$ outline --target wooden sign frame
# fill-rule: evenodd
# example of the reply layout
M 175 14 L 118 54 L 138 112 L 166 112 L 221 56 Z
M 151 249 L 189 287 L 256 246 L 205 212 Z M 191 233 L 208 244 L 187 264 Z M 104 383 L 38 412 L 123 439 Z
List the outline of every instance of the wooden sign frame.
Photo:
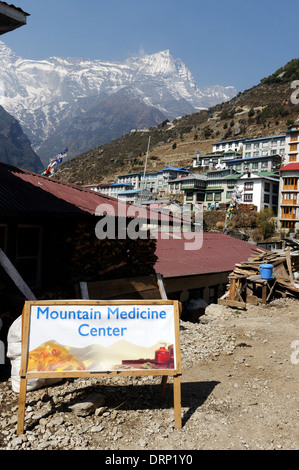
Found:
M 20 385 L 17 430 L 17 434 L 24 434 L 24 421 L 26 400 L 27 380 L 31 378 L 71 378 L 103 376 L 141 376 L 145 375 L 158 376 L 162 376 L 163 387 L 165 388 L 167 377 L 173 376 L 173 390 L 174 408 L 175 428 L 182 428 L 181 409 L 181 387 L 180 383 L 181 369 L 180 344 L 179 324 L 181 304 L 177 301 L 167 300 L 97 300 L 68 300 L 66 301 L 56 300 L 54 301 L 26 301 L 22 313 L 22 345 L 20 375 Z M 126 370 L 93 371 L 83 370 L 71 370 L 44 372 L 45 371 L 28 371 L 29 342 L 31 310 L 32 306 L 54 306 L 58 306 L 77 305 L 82 306 L 95 305 L 112 306 L 123 305 L 161 305 L 173 305 L 175 346 L 174 350 L 175 358 L 175 368 Z

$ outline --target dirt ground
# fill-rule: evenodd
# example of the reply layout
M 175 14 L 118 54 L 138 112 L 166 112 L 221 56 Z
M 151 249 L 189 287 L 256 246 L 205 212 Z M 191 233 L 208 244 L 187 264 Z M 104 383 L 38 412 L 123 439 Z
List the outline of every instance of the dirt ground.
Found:
M 195 325 L 189 322 L 182 322 L 181 329 L 182 363 L 183 367 L 181 381 L 182 429 L 175 429 L 171 379 L 167 385 L 164 399 L 161 404 L 157 404 L 161 382 L 150 377 L 142 378 L 117 378 L 113 381 L 94 378 L 89 381 L 75 380 L 44 389 L 28 392 L 24 436 L 16 436 L 17 405 L 18 395 L 12 392 L 8 378 L 0 381 L 1 408 L 0 413 L 0 449 L 7 450 L 63 449 L 68 450 L 145 450 L 186 452 L 200 450 L 297 450 L 299 441 L 299 418 L 298 395 L 299 373 L 299 300 L 289 299 L 278 299 L 265 306 L 251 306 L 246 310 L 237 310 L 223 307 L 221 311 L 205 315 L 206 323 Z M 69 403 L 78 401 L 89 392 L 103 394 L 106 403 L 103 409 L 83 418 L 77 416 L 67 408 Z
M 233 330 L 236 340 L 236 346 L 232 355 L 223 355 L 210 359 L 185 371 L 182 377 L 183 385 L 190 383 L 197 384 L 198 389 L 203 388 L 210 390 L 204 402 L 197 407 L 190 421 L 196 419 L 201 435 L 199 449 L 299 449 L 299 409 L 298 405 L 299 365 L 299 302 L 280 299 L 266 306 L 252 307 L 248 311 L 226 317 L 225 328 Z

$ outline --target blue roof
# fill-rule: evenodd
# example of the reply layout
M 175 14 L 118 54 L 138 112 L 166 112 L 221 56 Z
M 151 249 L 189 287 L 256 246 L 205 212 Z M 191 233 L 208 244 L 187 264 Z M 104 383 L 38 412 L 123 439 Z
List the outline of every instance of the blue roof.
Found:
M 246 142 L 244 143 L 249 142 L 264 140 L 269 140 L 273 139 L 286 138 L 286 137 L 285 133 L 284 135 L 273 136 L 265 137 L 250 139 L 246 139 Z
M 224 160 L 225 163 L 241 163 L 250 160 L 250 161 L 255 160 L 271 158 L 275 157 L 279 157 L 281 158 L 279 154 L 277 154 L 273 155 L 262 156 L 252 157 L 242 158 L 230 160 Z
M 168 170 L 175 171 L 180 171 L 189 173 L 189 170 L 184 169 L 186 168 L 171 167 L 169 166 L 161 170 L 157 171 L 157 173 L 160 173 Z
M 113 183 L 109 186 L 114 186 L 112 187 L 119 186 L 133 186 L 129 183 Z
M 216 145 L 226 143 L 224 144 L 228 143 L 237 142 L 241 142 L 247 140 L 246 138 L 242 138 L 240 139 L 236 139 L 224 141 L 218 142 L 214 145 Z

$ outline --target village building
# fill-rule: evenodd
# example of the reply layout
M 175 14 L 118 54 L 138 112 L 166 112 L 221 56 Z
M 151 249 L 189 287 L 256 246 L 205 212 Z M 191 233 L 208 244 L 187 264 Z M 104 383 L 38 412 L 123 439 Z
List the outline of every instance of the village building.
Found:
M 137 172 L 133 173 L 129 173 L 120 175 L 119 174 L 117 182 L 120 183 L 129 183 L 132 187 L 132 189 L 138 189 L 140 186 L 141 172 Z
M 138 217 L 145 227 L 153 222 L 158 226 L 164 222 L 167 226 L 172 225 L 173 216 L 155 211 L 150 212 L 146 207 L 136 207 L 132 205 L 83 187 L 44 176 L 0 162 L 0 244 L 2 260 L 5 256 L 37 298 L 46 298 L 69 299 L 76 298 L 75 286 L 78 282 L 103 280 L 155 274 L 154 265 L 156 261 L 155 242 L 148 233 L 144 232 L 145 236 L 131 239 L 126 228 Z M 1 334 L 5 335 L 7 322 L 11 322 L 20 315 L 26 298 L 3 267 L 0 270 L 0 287 L 1 297 L 0 316 L 4 325 Z
M 136 173 L 120 175 L 118 177 L 118 183 L 128 183 L 132 184 L 133 188 L 131 189 L 140 189 L 150 191 L 154 194 L 162 197 L 167 194 L 169 194 L 169 183 L 176 178 L 183 177 L 189 174 L 189 170 L 184 168 L 172 167 L 168 166 L 156 172 L 147 172 L 145 173 L 141 171 Z M 123 193 L 121 197 L 126 196 Z
M 85 188 L 92 190 L 111 197 L 118 197 L 118 194 L 121 192 L 132 189 L 132 185 L 129 183 L 110 183 L 104 184 L 94 184 L 84 185 Z
M 246 158 L 263 156 L 272 155 L 280 155 L 284 159 L 286 152 L 286 135 L 285 134 L 281 135 L 259 138 L 251 139 L 245 139 L 243 146 L 242 158 Z
M 276 171 L 280 168 L 281 164 L 281 156 L 277 154 L 273 155 L 268 155 L 252 157 L 248 157 L 240 159 L 233 159 L 225 161 L 226 168 L 231 169 L 242 174 L 246 172 L 267 174 L 267 173 Z
M 182 178 L 178 178 L 174 180 L 169 183 L 170 189 L 169 191 L 174 195 L 183 193 L 184 195 L 183 204 L 198 204 L 203 203 L 205 197 L 205 193 L 207 176 L 204 174 L 191 174 Z
M 225 161 L 227 160 L 241 158 L 243 152 L 230 150 L 225 152 L 216 152 L 204 155 L 199 155 L 199 152 L 196 157 L 193 157 L 193 162 L 192 164 L 193 168 L 197 168 L 205 170 L 211 170 L 216 169 L 220 167 L 225 168 Z
M 226 290 L 226 286 L 229 274 L 233 271 L 235 264 L 247 260 L 252 254 L 252 248 L 256 246 L 221 233 L 202 232 L 202 245 L 200 249 L 196 250 L 186 250 L 184 238 L 171 237 L 167 240 L 157 236 L 157 249 L 156 247 L 157 260 L 155 268 L 163 277 L 166 292 L 169 299 L 178 300 L 186 304 L 192 300 L 198 300 L 202 299 L 206 305 L 213 303 L 217 303 L 217 299 L 221 297 Z
M 221 204 L 229 204 L 231 199 L 227 197 L 227 193 L 233 190 L 236 184 L 236 177 L 241 176 L 233 169 L 227 169 L 214 170 L 207 173 L 206 188 L 206 194 L 204 204 L 206 208 L 218 207 Z
M 280 184 L 279 203 L 278 224 L 280 228 L 293 233 L 297 230 L 299 230 L 299 162 L 292 162 L 280 168 Z
M 130 203 L 136 204 L 151 200 L 153 199 L 153 195 L 151 191 L 145 190 L 140 188 L 138 189 L 132 189 L 120 192 L 117 197 L 121 200 Z
M 286 163 L 290 163 L 299 162 L 299 157 L 298 159 L 299 151 L 299 125 L 292 125 L 286 132 L 286 157 L 285 161 Z
M 214 144 L 213 145 L 213 152 L 217 152 L 222 151 L 220 152 L 235 151 L 239 151 L 243 149 L 244 142 L 246 141 L 246 138 L 243 138 L 239 139 L 235 139 L 224 141 L 218 142 Z
M 257 213 L 264 209 L 272 207 L 276 215 L 278 211 L 279 183 L 279 177 L 275 174 L 266 175 L 257 173 L 246 172 L 237 179 L 238 190 L 241 192 L 241 204 L 252 204 L 256 207 Z

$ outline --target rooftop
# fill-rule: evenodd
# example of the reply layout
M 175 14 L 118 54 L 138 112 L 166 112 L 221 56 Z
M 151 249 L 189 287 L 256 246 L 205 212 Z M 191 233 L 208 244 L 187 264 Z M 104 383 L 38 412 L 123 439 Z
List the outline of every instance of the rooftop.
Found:
M 31 16 L 27 13 L 20 8 L 13 5 L 10 5 L 5 2 L 0 1 L 0 35 L 7 33 L 26 24 L 27 16 Z
M 4 163 L 0 163 L 0 215 L 44 215 L 48 216 L 53 215 L 109 215 L 118 217 L 122 217 L 128 213 L 130 207 L 130 214 L 133 214 L 134 205 L 119 200 L 119 199 L 104 195 L 91 189 L 44 176 L 39 175 L 33 172 L 8 165 Z M 157 220 L 170 220 L 158 212 L 151 215 L 146 208 L 141 209 L 136 207 L 136 213 L 140 218 L 149 219 L 155 216 Z M 134 219 L 134 214 L 130 216 Z
M 295 163 L 290 163 L 279 169 L 278 171 L 298 171 L 299 169 L 299 163 L 297 162 L 293 162 Z
M 185 250 L 185 244 L 192 242 L 183 238 L 179 239 L 172 238 L 168 239 L 162 239 L 157 236 L 156 254 L 158 258 L 155 267 L 156 272 L 160 273 L 165 278 L 218 273 L 231 271 L 235 268 L 235 264 L 245 261 L 253 254 L 252 249 L 253 245 L 244 241 L 231 237 L 222 233 L 218 233 L 202 232 L 203 239 L 202 246 L 199 250 Z
M 225 162 L 230 163 L 241 163 L 250 160 L 250 161 L 254 161 L 264 159 L 275 158 L 279 157 L 280 158 L 282 157 L 278 154 L 273 154 L 275 155 L 269 155 L 252 157 L 248 157 L 230 160 L 225 160 Z

